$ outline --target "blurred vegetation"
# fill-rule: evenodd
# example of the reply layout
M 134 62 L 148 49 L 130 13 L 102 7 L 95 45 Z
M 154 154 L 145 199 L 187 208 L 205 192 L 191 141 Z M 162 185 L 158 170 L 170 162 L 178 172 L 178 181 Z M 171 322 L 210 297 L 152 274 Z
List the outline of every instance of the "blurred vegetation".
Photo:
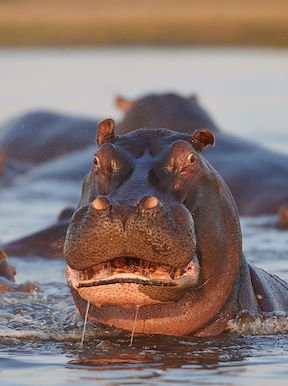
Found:
M 0 0 L 0 46 L 7 46 L 89 45 L 124 44 L 170 44 L 243 45 L 273 46 L 288 47 L 288 0 Z

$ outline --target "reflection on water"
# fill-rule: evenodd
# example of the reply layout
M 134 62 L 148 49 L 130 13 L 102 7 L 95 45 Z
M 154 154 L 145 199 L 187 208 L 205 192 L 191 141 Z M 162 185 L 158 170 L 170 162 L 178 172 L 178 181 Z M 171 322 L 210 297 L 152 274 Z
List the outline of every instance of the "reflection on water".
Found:
M 129 384 L 148 385 L 177 384 L 232 384 L 247 385 L 253 376 L 253 384 L 259 385 L 265 383 L 266 377 L 275 381 L 284 382 L 287 375 L 287 336 L 279 335 L 277 339 L 270 337 L 201 339 L 161 337 L 136 338 L 134 346 L 129 348 L 127 339 L 119 338 L 111 340 L 99 339 L 92 340 L 81 349 L 75 344 L 68 343 L 59 345 L 30 343 L 20 345 L 11 341 L 11 347 L 6 342 L 5 353 L 0 349 L 0 369 L 7 380 L 5 384 L 38 385 L 91 384 L 110 385 Z

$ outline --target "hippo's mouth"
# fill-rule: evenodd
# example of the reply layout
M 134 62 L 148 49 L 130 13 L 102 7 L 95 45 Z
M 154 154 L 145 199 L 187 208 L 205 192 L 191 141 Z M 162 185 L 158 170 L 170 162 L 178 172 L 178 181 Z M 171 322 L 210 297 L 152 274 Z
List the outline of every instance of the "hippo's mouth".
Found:
M 170 286 L 175 286 L 186 283 L 192 285 L 197 283 L 199 274 L 199 264 L 196 255 L 186 267 L 177 269 L 166 265 L 161 265 L 145 261 L 135 257 L 123 257 L 117 258 L 105 263 L 99 264 L 82 271 L 77 271 L 73 270 L 69 267 L 69 271 L 73 271 L 73 277 L 71 277 L 74 288 L 88 287 L 112 284 L 115 283 L 131 283 L 147 285 Z
M 194 256 L 192 260 L 185 267 L 177 269 L 167 265 L 161 265 L 146 261 L 136 257 L 121 257 L 113 259 L 108 262 L 98 264 L 81 271 L 75 270 L 68 266 L 67 271 L 67 277 L 69 286 L 76 290 L 80 296 L 87 300 L 91 300 L 95 304 L 101 305 L 106 304 L 114 305 L 133 304 L 153 304 L 161 302 L 174 301 L 179 298 L 180 293 L 185 289 L 196 286 L 199 282 L 200 268 L 197 256 Z

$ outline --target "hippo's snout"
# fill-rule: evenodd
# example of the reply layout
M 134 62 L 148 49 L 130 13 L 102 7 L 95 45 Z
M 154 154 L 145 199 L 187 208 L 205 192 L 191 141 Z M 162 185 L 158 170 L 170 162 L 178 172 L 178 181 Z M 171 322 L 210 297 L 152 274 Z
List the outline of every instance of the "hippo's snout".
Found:
M 195 256 L 196 242 L 193 218 L 186 208 L 182 205 L 167 206 L 154 196 L 143 196 L 136 205 L 122 204 L 117 203 L 107 196 L 99 195 L 90 204 L 77 210 L 71 220 L 66 239 L 64 251 L 68 265 L 67 275 L 69 286 L 79 293 L 82 298 L 92 300 L 93 304 L 126 306 L 152 304 L 175 301 L 184 294 L 186 288 L 198 284 L 200 270 L 197 257 Z M 123 296 L 118 295 L 120 288 L 123 292 Z
M 130 306 L 134 305 L 155 304 L 161 302 L 173 302 L 183 295 L 185 288 L 195 286 L 199 279 L 199 263 L 195 255 L 196 243 L 193 218 L 183 205 L 178 204 L 173 207 L 164 204 L 154 196 L 145 196 L 138 201 L 137 205 L 117 204 L 108 197 L 103 195 L 97 197 L 88 205 L 79 209 L 74 215 L 68 230 L 65 245 L 65 253 L 68 265 L 67 276 L 70 287 L 76 289 L 83 299 L 90 299 L 94 304 Z M 120 288 L 125 292 L 125 297 L 119 296 Z
M 64 250 L 68 265 L 72 268 L 79 271 L 121 257 L 135 257 L 143 261 L 179 268 L 186 266 L 191 260 L 195 253 L 196 243 L 193 218 L 184 205 L 176 204 L 167 206 L 154 196 L 145 196 L 139 200 L 137 205 L 117 204 L 108 197 L 102 195 L 95 198 L 90 204 L 77 210 L 72 218 L 67 234 Z

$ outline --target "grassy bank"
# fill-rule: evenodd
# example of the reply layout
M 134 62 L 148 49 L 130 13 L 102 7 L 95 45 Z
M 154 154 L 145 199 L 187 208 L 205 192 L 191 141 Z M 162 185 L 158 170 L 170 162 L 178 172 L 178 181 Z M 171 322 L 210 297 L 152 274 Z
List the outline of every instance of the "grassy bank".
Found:
M 288 47 L 288 0 L 282 0 L 108 0 L 0 0 L 0 46 L 80 45 L 133 44 L 189 44 L 230 45 L 251 45 Z

